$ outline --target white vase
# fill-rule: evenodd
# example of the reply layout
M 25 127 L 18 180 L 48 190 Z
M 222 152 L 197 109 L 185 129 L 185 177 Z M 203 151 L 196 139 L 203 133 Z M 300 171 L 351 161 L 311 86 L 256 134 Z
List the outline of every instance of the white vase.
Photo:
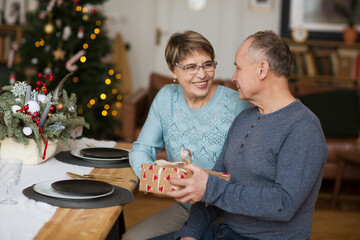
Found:
M 11 138 L 7 138 L 0 142 L 0 158 L 2 159 L 9 158 L 13 158 L 22 160 L 24 165 L 34 165 L 39 164 L 44 162 L 50 158 L 55 154 L 57 146 L 57 141 L 53 142 L 49 140 L 46 151 L 46 155 L 44 160 L 42 154 L 39 153 L 37 145 L 33 139 L 29 139 L 29 144 L 25 145 L 26 144 L 14 142 Z M 44 151 L 44 144 L 42 144 L 42 151 Z

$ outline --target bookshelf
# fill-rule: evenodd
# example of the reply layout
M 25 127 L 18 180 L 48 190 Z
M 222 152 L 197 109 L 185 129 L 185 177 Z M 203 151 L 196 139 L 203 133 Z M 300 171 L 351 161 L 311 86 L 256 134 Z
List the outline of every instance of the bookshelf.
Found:
M 289 45 L 289 46 L 294 58 L 294 62 L 293 73 L 290 80 L 293 81 L 310 81 L 339 84 L 349 84 L 360 85 L 360 43 L 356 43 L 352 45 L 347 45 L 343 42 L 337 41 L 331 41 L 311 40 L 301 43 L 295 42 L 289 39 L 285 39 Z
M 0 73 L 1 71 L 0 78 L 0 86 L 4 85 L 9 83 L 9 78 L 11 70 L 7 66 L 9 53 L 13 42 L 16 42 L 18 46 L 20 46 L 22 37 L 22 26 L 16 25 L 0 25 Z M 14 63 L 18 62 L 19 61 L 19 57 L 16 53 L 14 59 Z

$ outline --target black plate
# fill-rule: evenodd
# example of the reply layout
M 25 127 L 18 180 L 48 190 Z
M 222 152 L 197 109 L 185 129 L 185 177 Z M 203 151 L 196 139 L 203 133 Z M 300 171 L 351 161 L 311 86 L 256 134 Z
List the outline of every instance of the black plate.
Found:
M 58 181 L 51 184 L 51 187 L 57 191 L 67 194 L 84 195 L 93 196 L 105 194 L 110 192 L 113 191 L 113 186 L 110 184 L 104 182 L 92 180 L 60 180 L 62 181 Z
M 127 150 L 116 148 L 96 147 L 91 147 L 93 148 L 89 148 L 81 149 L 80 152 L 82 154 L 85 156 L 100 158 L 123 158 L 128 157 L 129 151 Z

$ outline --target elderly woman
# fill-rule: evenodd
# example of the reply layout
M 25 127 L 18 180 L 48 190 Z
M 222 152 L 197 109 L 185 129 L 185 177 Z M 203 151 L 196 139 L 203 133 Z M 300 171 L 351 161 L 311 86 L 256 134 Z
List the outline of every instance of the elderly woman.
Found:
M 175 33 L 170 37 L 165 50 L 165 58 L 175 82 L 180 83 L 166 85 L 158 93 L 152 104 L 146 121 L 139 136 L 130 153 L 130 163 L 136 175 L 140 178 L 141 166 L 144 162 L 153 164 L 156 159 L 156 154 L 165 146 L 168 161 L 179 161 L 180 150 L 187 148 L 191 151 L 193 163 L 206 169 L 212 169 L 221 152 L 229 128 L 233 120 L 241 111 L 251 105 L 247 102 L 239 100 L 237 92 L 229 88 L 213 84 L 216 66 L 214 49 L 208 40 L 199 33 L 192 31 L 187 31 L 183 33 Z M 174 203 L 173 205 L 146 219 L 128 230 L 122 239 L 145 239 L 173 231 L 179 230 L 187 219 L 191 204 L 184 204 Z

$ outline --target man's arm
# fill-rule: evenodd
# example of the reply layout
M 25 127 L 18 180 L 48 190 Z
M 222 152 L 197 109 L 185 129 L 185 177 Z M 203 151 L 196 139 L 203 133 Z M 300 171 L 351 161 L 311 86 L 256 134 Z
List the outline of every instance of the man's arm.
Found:
M 189 179 L 181 180 L 174 180 L 172 183 L 186 187 L 179 191 L 169 193 L 169 195 L 181 201 L 185 200 L 195 202 L 200 200 L 211 205 L 214 205 L 223 210 L 232 213 L 245 215 L 265 219 L 283 221 L 288 221 L 307 197 L 309 193 L 320 178 L 326 158 L 326 144 L 321 129 L 315 124 L 308 121 L 304 121 L 296 124 L 296 126 L 286 138 L 277 157 L 276 176 L 273 186 L 247 186 L 240 183 L 242 182 L 228 182 L 211 175 L 195 174 L 194 182 L 189 181 Z M 188 186 L 195 182 L 198 183 L 192 187 Z M 206 192 L 202 183 L 206 182 Z M 200 199 L 200 193 L 204 191 L 203 197 Z M 201 170 L 195 170 L 199 173 Z

